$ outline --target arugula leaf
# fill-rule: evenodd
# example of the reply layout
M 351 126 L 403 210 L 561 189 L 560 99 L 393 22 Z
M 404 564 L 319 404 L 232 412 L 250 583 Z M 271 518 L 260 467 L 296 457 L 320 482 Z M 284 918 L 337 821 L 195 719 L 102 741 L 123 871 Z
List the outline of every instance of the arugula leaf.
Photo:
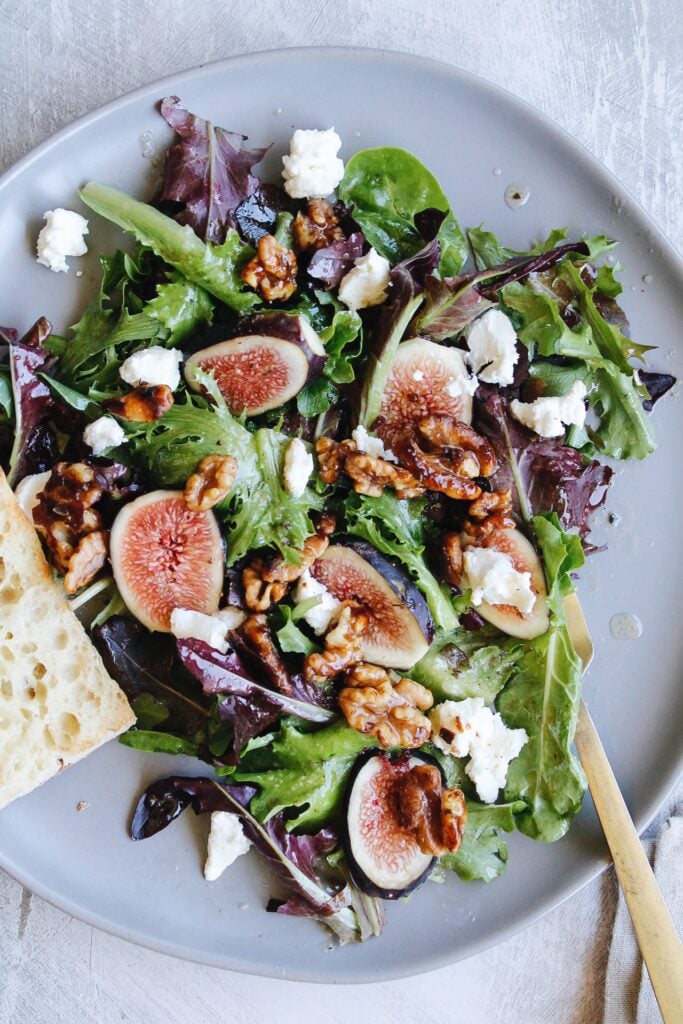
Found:
M 410 672 L 410 677 L 428 687 L 433 693 L 437 701 L 480 697 L 490 705 L 508 681 L 521 654 L 521 643 L 513 638 L 504 636 L 492 628 L 488 627 L 477 632 L 460 629 L 435 640 L 427 653 Z
M 153 207 L 119 191 L 90 181 L 81 191 L 81 198 L 94 211 L 135 236 L 139 243 L 149 248 L 166 262 L 178 270 L 190 281 L 199 286 L 237 312 L 243 313 L 260 303 L 260 296 L 246 288 L 239 275 L 240 270 L 253 254 L 253 250 L 242 242 L 236 231 L 228 228 L 224 243 L 217 245 L 203 242 L 188 225 L 182 226 Z
M 509 728 L 524 728 L 529 738 L 521 753 L 510 765 L 505 790 L 505 800 L 523 800 L 526 808 L 517 816 L 517 827 L 527 836 L 545 842 L 555 841 L 565 834 L 573 817 L 580 808 L 586 785 L 582 770 L 571 749 L 575 730 L 581 693 L 582 664 L 572 644 L 564 619 L 563 599 L 574 589 L 569 574 L 583 564 L 584 558 L 580 540 L 577 536 L 564 533 L 555 514 L 533 516 L 531 522 L 540 547 L 547 576 L 550 626 L 545 634 L 527 643 L 510 681 L 497 700 L 497 708 Z
M 507 845 L 498 835 L 499 830 L 510 832 L 515 828 L 515 815 L 524 809 L 524 803 L 519 801 L 495 805 L 483 805 L 473 801 L 467 801 L 468 815 L 461 845 L 455 853 L 447 854 L 440 859 L 439 864 L 453 871 L 464 881 L 480 880 L 488 883 L 501 875 L 505 869 L 508 856 Z
M 439 629 L 451 633 L 457 625 L 457 618 L 448 589 L 437 580 L 428 567 L 423 556 L 426 543 L 423 518 L 425 499 L 398 500 L 390 491 L 386 490 L 378 498 L 351 494 L 346 503 L 347 532 L 366 540 L 382 553 L 397 558 L 407 569 L 417 586 L 424 595 L 435 623 Z
M 257 784 L 260 792 L 252 799 L 251 810 L 261 822 L 282 810 L 288 809 L 287 829 L 316 827 L 328 821 L 338 813 L 347 778 L 356 758 L 363 750 L 378 745 L 374 737 L 364 735 L 340 721 L 314 732 L 303 732 L 295 719 L 285 719 L 268 745 L 260 743 L 252 749 L 248 746 L 233 777 L 238 781 Z M 298 813 L 289 818 L 289 809 L 296 809 Z
M 436 178 L 413 154 L 396 147 L 381 147 L 359 151 L 347 162 L 344 176 L 338 188 L 339 197 L 353 209 L 354 220 L 360 225 L 367 240 L 377 251 L 394 264 L 415 254 L 424 245 L 414 217 L 429 207 L 447 213 L 438 234 L 441 251 L 440 271 L 445 276 L 458 273 L 467 258 L 467 245 L 463 234 L 452 213 L 450 205 Z

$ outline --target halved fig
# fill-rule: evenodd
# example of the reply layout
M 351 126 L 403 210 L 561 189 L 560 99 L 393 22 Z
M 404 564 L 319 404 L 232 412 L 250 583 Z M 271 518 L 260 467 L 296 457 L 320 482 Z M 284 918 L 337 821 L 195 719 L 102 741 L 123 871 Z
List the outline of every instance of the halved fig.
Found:
M 357 759 L 348 783 L 346 809 L 346 826 L 343 843 L 349 870 L 356 886 L 369 895 L 384 899 L 397 899 L 411 892 L 427 879 L 435 863 L 435 857 L 422 852 L 414 836 L 400 825 L 392 796 L 393 787 L 400 776 L 426 760 L 418 756 L 402 757 L 394 762 L 386 753 L 370 751 Z
M 369 614 L 369 625 L 361 640 L 364 659 L 376 665 L 407 671 L 422 658 L 428 649 L 433 629 L 426 601 L 402 571 L 368 544 L 353 540 L 346 544 L 331 544 L 311 568 L 311 573 L 339 601 L 355 599 Z
M 534 547 L 521 531 L 515 528 L 494 530 L 479 546 L 491 548 L 509 556 L 517 572 L 528 572 L 531 577 L 531 588 L 535 596 L 535 602 L 530 612 L 525 614 L 515 607 L 508 605 L 494 605 L 483 602 L 475 609 L 483 618 L 506 634 L 523 639 L 533 639 L 545 633 L 549 626 L 549 618 L 546 581 L 542 563 Z M 464 534 L 462 538 L 464 548 L 473 542 Z
M 327 357 L 322 342 L 304 316 L 270 312 L 242 320 L 240 335 L 195 352 L 185 363 L 184 372 L 188 385 L 197 392 L 203 390 L 196 378 L 196 370 L 213 371 L 217 385 L 231 412 L 239 414 L 257 415 L 282 405 L 297 394 L 306 384 L 320 375 Z
M 192 512 L 187 506 L 182 492 L 159 490 L 142 496 L 124 506 L 115 519 L 110 538 L 110 554 L 115 581 L 125 603 L 134 616 L 151 631 L 170 632 L 170 616 L 174 608 L 181 608 L 212 614 L 217 611 L 223 587 L 224 559 L 222 539 L 216 518 L 212 512 Z
M 383 395 L 379 417 L 375 425 L 376 431 L 389 447 L 403 437 L 413 432 L 414 425 L 427 415 L 447 415 L 467 424 L 472 420 L 472 391 L 474 384 L 468 373 L 461 350 L 416 337 L 399 345 L 391 367 Z

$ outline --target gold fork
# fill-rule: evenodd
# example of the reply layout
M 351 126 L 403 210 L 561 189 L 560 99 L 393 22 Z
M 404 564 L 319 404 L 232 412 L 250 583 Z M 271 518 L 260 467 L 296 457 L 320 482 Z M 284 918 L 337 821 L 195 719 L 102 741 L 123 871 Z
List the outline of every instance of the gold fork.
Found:
M 591 793 L 627 904 L 643 959 L 646 965 L 659 1006 L 665 1024 L 683 1024 L 683 949 L 670 916 L 591 717 L 582 699 L 580 705 L 575 740 Z M 577 595 L 573 593 L 565 598 L 564 606 L 568 630 L 585 672 L 593 658 L 593 644 Z

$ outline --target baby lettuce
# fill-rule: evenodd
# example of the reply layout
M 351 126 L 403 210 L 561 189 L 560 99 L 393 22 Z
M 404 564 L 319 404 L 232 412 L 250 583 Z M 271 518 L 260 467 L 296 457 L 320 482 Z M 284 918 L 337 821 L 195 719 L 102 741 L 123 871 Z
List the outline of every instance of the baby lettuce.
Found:
M 508 681 L 521 654 L 520 642 L 488 627 L 476 632 L 460 629 L 436 639 L 425 656 L 409 673 L 410 677 L 428 687 L 438 701 L 480 697 L 489 705 Z
M 45 344 L 51 332 L 51 324 L 44 318 L 40 318 L 21 340 L 17 340 L 15 332 L 3 331 L 3 335 L 9 342 L 9 357 L 14 415 L 14 440 L 7 473 L 9 485 L 14 486 L 29 472 L 35 471 L 30 458 L 30 448 L 34 435 L 49 412 L 52 405 L 51 391 L 43 378 L 43 372 L 49 369 L 53 361 Z
M 428 208 L 435 208 L 446 214 L 439 231 L 439 242 L 441 250 L 440 272 L 445 276 L 458 274 L 467 256 L 467 242 L 452 213 L 449 202 L 433 174 L 411 153 L 397 147 L 380 147 L 357 152 L 347 163 L 344 176 L 338 188 L 339 197 L 352 209 L 352 217 L 360 225 L 367 240 L 380 254 L 395 264 L 413 255 L 422 247 L 423 241 L 415 220 L 416 216 Z
M 269 902 L 267 909 L 274 912 L 313 917 L 336 934 L 341 944 L 379 934 L 383 923 L 381 909 L 375 902 L 362 897 L 348 881 L 331 855 L 337 851 L 338 843 L 334 833 L 328 828 L 314 835 L 293 835 L 286 829 L 283 815 L 275 815 L 262 825 L 251 812 L 250 802 L 255 790 L 248 786 L 228 786 L 210 778 L 185 778 L 173 775 L 149 786 L 138 801 L 131 828 L 132 839 L 139 840 L 149 838 L 164 828 L 189 806 L 198 814 L 222 811 L 238 814 L 244 833 L 280 879 L 290 897 L 284 904 L 278 900 Z
M 242 148 L 247 136 L 220 128 L 180 107 L 178 97 L 170 96 L 161 101 L 160 110 L 162 116 L 178 137 L 165 153 L 164 176 L 160 200 L 183 204 L 175 218 L 179 223 L 188 225 L 207 242 L 224 243 L 228 230 L 237 226 L 233 215 L 236 208 L 256 190 L 260 180 L 251 173 L 253 166 L 262 160 L 269 147 L 253 149 Z
M 152 206 L 115 189 L 90 181 L 81 191 L 81 199 L 94 211 L 133 235 L 140 244 L 150 249 L 190 281 L 199 286 L 237 312 L 245 313 L 260 302 L 258 295 L 245 287 L 238 272 L 253 254 L 253 250 L 242 242 L 236 231 L 228 229 L 224 242 L 219 245 L 202 241 L 189 225 L 182 226 Z
M 283 720 L 278 732 L 257 741 L 244 752 L 234 777 L 236 781 L 257 784 L 258 792 L 251 802 L 252 813 L 262 822 L 286 809 L 288 829 L 317 827 L 338 815 L 339 809 L 347 778 L 358 755 L 364 750 L 376 745 L 375 737 L 362 734 L 341 720 L 314 732 L 304 732 L 296 719 Z
M 447 587 L 439 582 L 428 567 L 424 557 L 426 542 L 423 511 L 425 506 L 424 499 L 399 500 L 388 489 L 379 497 L 370 497 L 354 494 L 350 495 L 346 503 L 346 518 L 348 532 L 367 541 L 384 554 L 396 559 L 404 565 L 417 586 L 424 594 L 437 629 L 451 633 L 457 626 L 457 616 Z
M 480 880 L 488 883 L 501 875 L 505 869 L 508 857 L 507 844 L 499 837 L 499 831 L 512 832 L 515 827 L 515 814 L 523 810 L 525 805 L 520 801 L 494 805 L 483 805 L 474 801 L 467 801 L 467 820 L 461 844 L 456 852 L 447 854 L 440 859 L 440 865 L 454 871 L 462 881 Z
M 355 363 L 362 353 L 363 341 L 363 323 L 357 312 L 340 308 L 334 312 L 331 323 L 318 329 L 318 334 L 327 352 L 327 359 L 324 365 L 322 375 L 302 389 L 297 396 L 297 410 L 303 416 L 308 417 L 320 415 L 328 411 L 339 398 L 339 390 L 337 386 L 352 383 L 355 377 Z
M 545 634 L 527 643 L 510 681 L 498 697 L 496 706 L 509 728 L 524 728 L 529 738 L 521 753 L 510 765 L 504 794 L 507 801 L 524 801 L 525 808 L 516 818 L 518 830 L 541 842 L 552 842 L 564 835 L 581 805 L 586 785 L 582 770 L 571 748 L 573 741 L 581 695 L 582 664 L 574 648 L 566 626 L 563 607 L 564 597 L 574 590 L 569 574 L 583 565 L 584 558 L 580 540 L 563 532 L 556 514 L 533 516 L 531 524 L 539 545 L 547 577 L 550 626 Z

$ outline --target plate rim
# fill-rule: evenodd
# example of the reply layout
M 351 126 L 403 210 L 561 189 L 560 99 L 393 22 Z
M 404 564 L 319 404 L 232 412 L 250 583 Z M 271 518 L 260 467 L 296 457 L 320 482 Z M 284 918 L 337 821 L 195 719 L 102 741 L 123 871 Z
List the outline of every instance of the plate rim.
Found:
M 0 202 L 5 188 L 38 160 L 72 136 L 110 114 L 124 109 L 128 104 L 164 91 L 180 78 L 191 81 L 221 70 L 262 63 L 274 58 L 307 59 L 312 56 L 335 55 L 346 58 L 374 58 L 378 61 L 389 60 L 448 75 L 495 97 L 503 97 L 527 117 L 543 126 L 565 150 L 580 161 L 592 177 L 605 183 L 617 198 L 627 201 L 629 214 L 660 247 L 673 275 L 679 277 L 683 286 L 683 255 L 636 196 L 580 141 L 548 115 L 524 98 L 478 74 L 441 60 L 403 51 L 374 47 L 330 45 L 284 47 L 250 51 L 176 71 L 138 86 L 79 116 L 27 151 L 0 174 Z M 115 923 L 76 901 L 53 892 L 0 852 L 0 867 L 20 884 L 56 908 L 108 934 L 175 958 L 252 975 L 297 982 L 322 983 L 321 974 L 300 968 L 275 973 L 274 969 L 243 962 L 236 955 L 216 956 Z M 334 984 L 370 984 L 380 980 L 392 980 L 427 973 L 476 955 L 523 931 L 578 892 L 610 866 L 611 860 L 604 855 L 596 857 L 593 865 L 579 882 L 570 878 L 541 902 L 531 916 L 518 914 L 504 926 L 479 940 L 474 940 L 459 954 L 448 953 L 417 960 L 410 970 L 389 968 L 372 977 L 352 972 L 339 979 L 331 973 L 324 981 Z M 676 761 L 662 781 L 663 791 L 649 800 L 634 821 L 639 835 L 646 829 L 670 797 L 683 773 L 683 745 Z

